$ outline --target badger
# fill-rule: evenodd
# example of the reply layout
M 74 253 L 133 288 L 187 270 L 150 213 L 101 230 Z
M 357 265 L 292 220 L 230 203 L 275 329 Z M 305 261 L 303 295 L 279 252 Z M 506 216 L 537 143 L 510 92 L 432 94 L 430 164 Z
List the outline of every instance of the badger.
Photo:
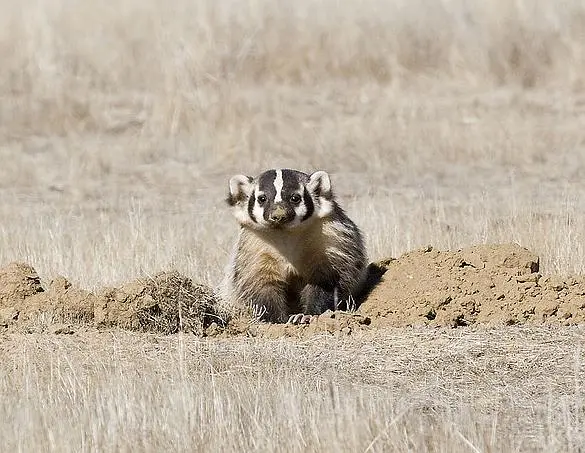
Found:
M 337 202 L 333 192 L 330 177 L 324 170 L 310 174 L 290 169 L 270 169 L 255 178 L 243 175 L 233 176 L 229 181 L 229 192 L 226 200 L 239 224 L 239 234 L 223 282 L 223 298 L 228 306 L 249 306 L 259 319 L 270 322 L 309 323 L 313 315 L 319 315 L 327 310 L 350 309 L 366 277 L 366 252 L 362 233 Z

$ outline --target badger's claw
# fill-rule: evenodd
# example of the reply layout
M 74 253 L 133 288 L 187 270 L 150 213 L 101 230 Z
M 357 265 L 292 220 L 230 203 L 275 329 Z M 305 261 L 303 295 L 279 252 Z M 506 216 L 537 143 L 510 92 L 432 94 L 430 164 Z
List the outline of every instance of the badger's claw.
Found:
M 301 313 L 297 314 L 295 314 L 290 316 L 287 322 L 287 324 L 299 325 L 302 324 L 309 324 L 311 321 L 313 317 L 312 315 L 308 315 Z

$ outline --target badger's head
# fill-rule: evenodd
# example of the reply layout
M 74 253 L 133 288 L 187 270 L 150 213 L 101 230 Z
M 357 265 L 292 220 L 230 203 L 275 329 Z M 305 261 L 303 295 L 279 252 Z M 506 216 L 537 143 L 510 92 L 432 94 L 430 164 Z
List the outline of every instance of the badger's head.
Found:
M 318 171 L 309 175 L 299 171 L 287 169 L 272 169 L 264 172 L 256 178 L 242 175 L 233 176 L 229 182 L 229 193 L 227 199 L 228 204 L 232 207 L 234 215 L 241 225 L 257 229 L 263 229 L 294 228 L 314 218 L 322 218 L 330 215 L 334 207 L 334 200 L 329 175 L 323 171 Z

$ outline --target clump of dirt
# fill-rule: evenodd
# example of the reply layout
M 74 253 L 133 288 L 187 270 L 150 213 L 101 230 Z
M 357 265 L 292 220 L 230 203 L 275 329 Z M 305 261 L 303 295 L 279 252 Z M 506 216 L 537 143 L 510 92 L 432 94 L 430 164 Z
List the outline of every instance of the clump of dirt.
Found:
M 91 292 L 75 287 L 63 276 L 58 276 L 50 282 L 49 288 L 45 291 L 33 295 L 25 299 L 19 306 L 19 321 L 34 321 L 40 319 L 52 323 L 79 322 L 90 322 L 93 318 L 94 306 L 96 302 L 96 298 Z
M 0 309 L 17 304 L 30 296 L 43 291 L 41 284 L 40 278 L 34 268 L 25 263 L 17 262 L 13 262 L 0 269 Z
M 0 269 L 0 326 L 6 326 L 16 323 L 50 323 L 72 321 L 87 321 L 93 317 L 93 308 L 94 298 L 92 294 L 86 291 L 71 287 L 70 283 L 63 277 L 57 277 L 50 284 L 47 290 L 42 287 L 40 278 L 34 268 L 26 264 L 14 262 Z
M 299 338 L 310 337 L 317 334 L 331 334 L 337 336 L 345 336 L 350 335 L 354 332 L 368 328 L 371 323 L 371 319 L 361 314 L 337 311 L 327 311 L 320 315 L 312 317 L 310 323 L 301 325 L 265 323 L 256 321 L 250 316 L 242 315 L 232 318 L 223 330 L 213 323 L 204 331 L 206 336 L 222 337 L 241 336 L 271 338 L 290 337 Z
M 542 276 L 539 272 L 539 257 L 530 251 L 515 244 L 476 246 L 457 251 L 439 251 L 429 247 L 408 253 L 399 258 L 385 262 L 386 271 L 357 312 L 373 318 L 373 325 L 408 326 L 414 325 L 447 326 L 463 326 L 477 323 L 486 324 L 569 324 L 585 322 L 585 280 L 584 276 L 576 277 Z
M 137 279 L 118 288 L 106 288 L 98 294 L 94 312 L 95 316 L 94 322 L 99 326 L 113 326 L 136 330 L 150 331 L 168 334 L 179 332 L 192 332 L 199 335 L 203 334 L 204 328 L 214 321 L 222 323 L 216 314 L 215 307 L 216 299 L 211 289 L 204 285 L 194 283 L 188 278 L 175 271 L 158 273 L 154 277 L 147 279 Z

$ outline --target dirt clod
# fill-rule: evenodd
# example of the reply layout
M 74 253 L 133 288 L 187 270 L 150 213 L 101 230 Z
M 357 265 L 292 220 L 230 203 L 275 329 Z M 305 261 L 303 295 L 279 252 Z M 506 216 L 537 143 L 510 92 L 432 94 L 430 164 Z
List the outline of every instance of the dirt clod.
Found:
M 114 326 L 136 330 L 154 331 L 166 334 L 175 333 L 179 331 L 190 332 L 202 335 L 205 327 L 215 321 L 220 321 L 215 314 L 215 297 L 210 288 L 200 284 L 195 284 L 188 278 L 175 271 L 162 272 L 149 279 L 138 279 L 118 288 L 106 288 L 98 296 L 98 301 L 94 312 L 96 324 L 103 326 Z
M 0 308 L 7 307 L 11 307 L 18 304 L 28 297 L 43 291 L 39 277 L 34 268 L 27 264 L 19 262 L 14 262 L 0 268 Z

